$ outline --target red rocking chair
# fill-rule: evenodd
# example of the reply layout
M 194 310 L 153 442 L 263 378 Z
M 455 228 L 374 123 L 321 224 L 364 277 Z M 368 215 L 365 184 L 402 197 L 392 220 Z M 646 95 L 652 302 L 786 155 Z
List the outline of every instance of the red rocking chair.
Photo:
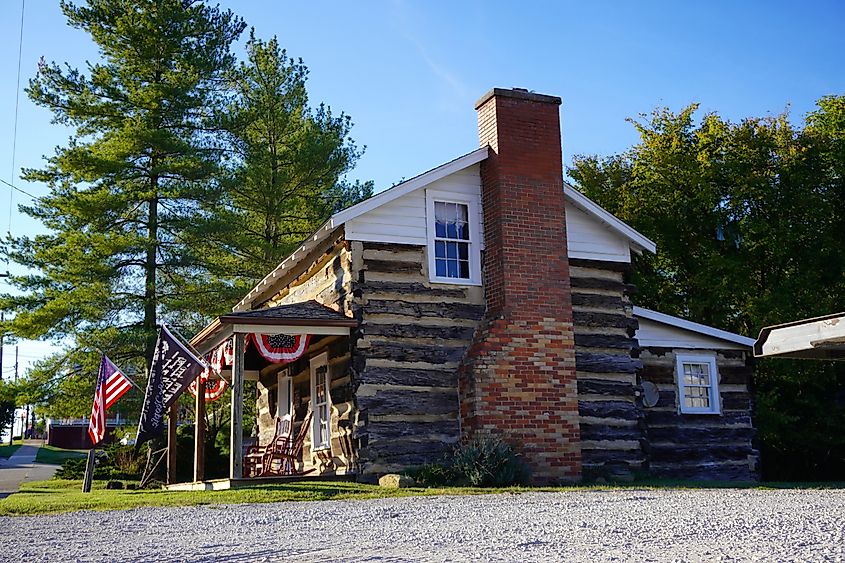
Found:
M 243 459 L 244 473 L 246 477 L 254 477 L 261 476 L 264 472 L 264 466 L 263 461 L 268 451 L 272 449 L 286 449 L 290 441 L 292 429 L 292 418 L 290 414 L 275 418 L 275 432 L 273 437 L 267 445 L 263 446 L 251 446 L 245 454 Z
M 289 432 L 286 439 L 272 442 L 264 449 L 259 476 L 275 476 L 305 474 L 315 470 L 299 471 L 296 467 L 302 452 L 305 438 L 310 428 L 311 414 L 310 412 L 303 422 L 298 433 L 294 439 Z

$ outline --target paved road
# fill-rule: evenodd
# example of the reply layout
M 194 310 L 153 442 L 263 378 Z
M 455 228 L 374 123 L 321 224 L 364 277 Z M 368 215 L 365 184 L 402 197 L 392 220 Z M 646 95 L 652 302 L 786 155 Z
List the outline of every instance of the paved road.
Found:
M 462 496 L 165 508 L 158 507 L 110 512 L 81 512 L 50 516 L 0 518 L 0 560 L 19 561 L 231 562 L 274 561 L 361 561 L 384 563 L 411 561 L 616 561 L 706 562 L 721 561 L 845 561 L 845 490 L 616 490 Z
M 8 459 L 0 459 L 0 498 L 4 498 L 10 494 L 17 491 L 24 482 L 50 479 L 59 467 L 58 465 L 38 464 L 34 463 L 38 450 L 43 444 L 43 440 L 25 440 L 23 445 Z

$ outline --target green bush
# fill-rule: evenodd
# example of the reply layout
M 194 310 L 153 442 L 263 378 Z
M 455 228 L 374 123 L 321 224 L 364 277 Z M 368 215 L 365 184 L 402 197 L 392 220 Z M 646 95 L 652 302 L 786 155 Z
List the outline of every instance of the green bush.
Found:
M 459 444 L 442 462 L 429 464 L 411 469 L 405 472 L 419 484 L 428 487 L 455 486 L 467 485 L 478 487 L 501 487 L 528 483 L 530 476 L 530 470 L 516 451 L 506 442 L 496 436 L 476 436 Z
M 530 476 L 530 470 L 516 451 L 506 442 L 496 436 L 475 436 L 456 447 L 452 455 L 451 464 L 451 470 L 468 485 L 479 487 L 501 487 L 527 483 Z

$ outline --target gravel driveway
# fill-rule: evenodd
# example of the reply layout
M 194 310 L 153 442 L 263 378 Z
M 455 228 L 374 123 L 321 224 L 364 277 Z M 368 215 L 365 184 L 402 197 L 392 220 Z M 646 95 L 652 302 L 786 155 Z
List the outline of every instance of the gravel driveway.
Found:
M 110 512 L 81 512 L 53 516 L 0 518 L 0 559 L 12 561 L 333 561 L 337 560 L 382 562 L 407 561 L 724 561 L 747 560 L 774 561 L 845 561 L 845 490 L 804 491 L 712 490 L 677 491 L 626 490 L 344 501 L 168 508 L 150 508 Z

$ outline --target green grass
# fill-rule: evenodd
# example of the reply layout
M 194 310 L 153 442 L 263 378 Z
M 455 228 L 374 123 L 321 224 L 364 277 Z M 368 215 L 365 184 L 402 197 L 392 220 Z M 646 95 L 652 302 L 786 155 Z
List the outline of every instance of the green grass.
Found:
M 514 494 L 543 491 L 587 491 L 724 488 L 790 489 L 845 488 L 845 482 L 829 483 L 704 483 L 700 482 L 653 480 L 624 484 L 558 487 L 554 488 L 518 487 L 502 489 L 485 489 L 457 487 L 392 489 L 358 483 L 313 481 L 259 486 L 248 488 L 219 491 L 105 490 L 105 481 L 94 481 L 92 493 L 82 493 L 80 480 L 51 480 L 24 484 L 19 492 L 0 501 L 0 515 L 28 515 L 57 513 L 81 510 L 119 510 L 140 507 L 181 506 L 334 500 L 354 500 L 414 496 L 451 495 L 470 495 L 500 493 Z
M 2 444 L 4 445 L 0 445 L 0 458 L 8 458 L 12 456 L 15 452 L 22 444 L 22 440 L 13 440 L 12 446 L 7 443 Z
M 38 463 L 60 465 L 69 459 L 73 459 L 85 457 L 87 454 L 87 450 L 68 450 L 54 447 L 45 444 L 38 451 L 34 462 Z
M 369 499 L 393 497 L 457 494 L 463 495 L 526 490 L 522 489 L 422 488 L 400 489 L 388 489 L 373 485 L 344 482 L 304 482 L 258 486 L 249 488 L 214 491 L 106 490 L 104 481 L 94 481 L 92 493 L 81 493 L 82 481 L 53 480 L 25 483 L 18 492 L 0 501 L 0 515 L 27 515 L 57 513 L 89 509 L 94 510 L 116 510 L 140 507 L 175 506 L 333 500 L 350 499 Z

